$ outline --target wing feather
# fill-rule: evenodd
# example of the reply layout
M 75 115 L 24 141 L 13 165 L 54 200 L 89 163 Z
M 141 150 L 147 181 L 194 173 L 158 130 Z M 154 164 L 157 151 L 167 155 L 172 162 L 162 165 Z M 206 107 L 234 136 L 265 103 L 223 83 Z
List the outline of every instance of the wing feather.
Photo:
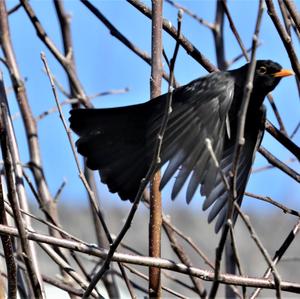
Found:
M 260 111 L 254 116 L 250 114 L 247 116 L 248 122 L 246 122 L 245 136 L 245 143 L 242 149 L 237 169 L 237 196 L 236 201 L 240 206 L 244 193 L 250 174 L 252 165 L 255 158 L 255 154 L 262 141 L 264 130 L 264 125 L 266 117 L 265 114 L 265 109 L 263 106 Z M 215 231 L 218 232 L 226 220 L 228 205 L 228 192 L 221 178 L 220 174 L 218 174 L 214 188 L 206 198 L 203 204 L 203 209 L 205 210 L 212 206 L 208 216 L 208 221 L 211 222 L 214 218 L 218 217 L 215 226 Z M 223 154 L 220 166 L 224 174 L 229 181 L 229 173 L 232 168 L 235 138 L 231 139 L 226 138 Z M 235 223 L 237 216 L 237 212 L 234 211 L 233 220 Z

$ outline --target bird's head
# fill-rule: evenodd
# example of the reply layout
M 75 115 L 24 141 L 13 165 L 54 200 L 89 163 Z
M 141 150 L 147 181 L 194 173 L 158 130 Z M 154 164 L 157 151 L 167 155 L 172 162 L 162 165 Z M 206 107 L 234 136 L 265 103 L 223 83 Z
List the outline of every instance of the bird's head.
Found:
M 256 92 L 263 93 L 267 94 L 268 93 L 274 89 L 281 79 L 282 77 L 289 76 L 294 74 L 292 71 L 288 70 L 282 69 L 281 65 L 277 63 L 270 60 L 257 60 L 256 65 L 254 76 L 253 85 L 254 93 Z

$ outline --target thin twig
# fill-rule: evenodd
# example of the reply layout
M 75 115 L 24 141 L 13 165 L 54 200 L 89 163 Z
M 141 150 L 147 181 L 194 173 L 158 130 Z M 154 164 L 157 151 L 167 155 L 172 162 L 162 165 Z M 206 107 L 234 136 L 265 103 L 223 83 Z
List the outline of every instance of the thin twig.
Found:
M 283 205 L 269 197 L 265 196 L 262 196 L 248 192 L 245 192 L 245 195 L 253 198 L 258 199 L 262 201 L 267 202 L 277 207 L 283 211 L 284 213 L 293 215 L 299 217 L 300 217 L 300 212 L 297 211 L 289 208 Z
M 261 146 L 258 150 L 258 152 L 264 156 L 270 164 L 271 164 L 282 171 L 286 174 L 292 178 L 297 182 L 300 182 L 300 174 L 299 174 L 294 170 L 284 163 L 277 158 L 268 151 L 268 150 Z
M 295 239 L 296 235 L 299 233 L 300 227 L 300 220 L 298 220 L 296 224 L 286 238 L 281 246 L 276 252 L 272 260 L 274 265 L 275 265 L 280 261 L 284 254 Z M 259 288 L 255 290 L 250 297 L 252 299 L 256 298 L 259 294 L 261 290 L 261 288 Z M 263 277 L 267 279 L 270 275 L 272 270 L 271 266 L 265 273 Z
M 13 7 L 9 10 L 8 10 L 7 14 L 10 15 L 19 10 L 19 9 L 22 5 L 19 3 Z
M 240 47 L 244 57 L 248 63 L 250 61 L 249 59 L 248 52 L 245 47 L 239 34 L 237 30 L 231 15 L 226 2 L 227 1 L 223 0 L 221 2 L 225 13 L 227 17 L 231 30 L 235 37 Z
M 300 127 L 300 120 L 291 134 L 290 136 L 290 140 L 291 138 L 292 140 L 298 131 Z
M 179 10 L 181 10 L 189 16 L 196 20 L 198 22 L 202 25 L 203 25 L 212 30 L 214 30 L 215 26 L 214 24 L 207 21 L 200 17 L 195 13 L 190 10 L 184 6 L 172 0 L 164 0 L 172 6 L 178 9 Z
M 127 93 L 130 90 L 127 88 L 123 89 L 118 89 L 110 90 L 102 92 L 97 93 L 92 95 L 87 98 L 90 100 L 95 99 L 95 98 L 104 96 L 111 95 Z M 40 121 L 41 120 L 47 116 L 58 111 L 57 106 L 55 106 L 41 113 L 36 117 L 36 121 Z M 69 98 L 65 100 L 61 102 L 60 101 L 60 106 L 64 106 L 70 104 L 78 104 L 80 103 L 78 99 L 74 98 Z M 53 77 L 54 81 L 56 80 Z M 57 82 L 56 85 L 57 87 Z
M 281 117 L 278 109 L 274 101 L 274 99 L 271 93 L 270 92 L 267 96 L 267 98 L 269 102 L 277 120 L 279 125 L 280 131 L 286 136 L 288 136 L 287 131 L 286 131 L 284 123 Z
M 263 166 L 252 169 L 251 173 L 257 173 L 272 169 L 273 169 L 276 167 L 273 165 L 268 164 L 268 165 Z M 292 163 L 298 161 L 296 158 L 290 158 L 284 161 L 285 164 Z
M 238 204 L 235 204 L 235 207 L 240 216 L 249 232 L 251 237 L 254 241 L 258 248 L 262 254 L 265 260 L 271 269 L 274 278 L 276 293 L 276 298 L 281 298 L 281 278 L 276 268 L 274 263 L 268 253 L 266 249 L 263 245 L 259 238 L 250 222 L 248 217 L 242 212 Z
M 271 122 L 267 120 L 265 124 L 266 131 L 269 133 L 279 142 L 288 150 L 299 160 L 300 160 L 300 147 L 299 147 L 289 138 L 274 126 Z
M 54 197 L 53 197 L 56 202 L 58 201 L 64 189 L 67 184 L 67 181 L 64 179 L 63 181 L 54 195 Z

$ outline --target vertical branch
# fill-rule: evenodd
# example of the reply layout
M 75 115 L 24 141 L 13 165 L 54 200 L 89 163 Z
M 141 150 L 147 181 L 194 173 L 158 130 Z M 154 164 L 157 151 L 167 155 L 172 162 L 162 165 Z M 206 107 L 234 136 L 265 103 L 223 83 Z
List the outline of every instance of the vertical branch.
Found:
M 162 53 L 162 18 L 163 4 L 162 0 L 152 0 L 152 48 L 151 55 L 152 53 L 151 62 L 152 60 L 150 85 L 151 89 L 151 98 L 158 97 L 161 93 L 162 69 L 162 63 L 161 59 Z M 149 257 L 160 257 L 161 253 L 161 234 L 162 214 L 161 193 L 159 189 L 160 183 L 160 172 L 158 169 L 150 183 L 150 209 L 149 232 Z M 149 267 L 149 298 L 161 298 L 161 272 L 159 268 L 153 267 Z
M 8 298 L 12 299 L 16 299 L 17 297 L 17 281 L 16 264 L 14 258 L 13 245 L 13 241 L 12 236 L 8 235 L 1 235 L 2 246 L 4 251 L 7 273 L 7 292 Z M 5 208 L 3 193 L 3 188 L 1 176 L 0 177 L 0 223 L 6 225 L 8 225 Z M 3 136 L 2 135 L 2 128 L 0 123 L 0 136 Z M 0 298 L 2 298 L 1 295 L 1 291 L 0 294 Z M 3 297 L 4 299 L 4 295 L 3 293 Z M 0 138 L 1 141 L 1 137 Z
M 21 179 L 18 177 L 17 173 L 14 173 L 17 164 L 15 158 L 12 153 L 14 152 L 13 147 L 13 143 L 11 133 L 9 129 L 8 114 L 7 105 L 3 102 L 1 102 L 1 126 L 2 124 L 1 133 L 1 147 L 4 163 L 6 175 L 8 194 L 8 198 L 12 207 L 14 216 L 14 220 L 16 224 L 18 231 L 20 235 L 20 240 L 22 251 L 22 257 L 24 261 L 26 268 L 27 273 L 29 280 L 30 286 L 35 298 L 44 298 L 42 289 L 41 284 L 39 281 L 39 273 L 34 265 L 33 260 L 33 256 L 27 235 L 26 226 L 21 214 L 20 209 L 18 195 L 17 191 L 19 185 L 17 181 Z M 1 81 L 1 94 L 3 97 L 3 81 Z

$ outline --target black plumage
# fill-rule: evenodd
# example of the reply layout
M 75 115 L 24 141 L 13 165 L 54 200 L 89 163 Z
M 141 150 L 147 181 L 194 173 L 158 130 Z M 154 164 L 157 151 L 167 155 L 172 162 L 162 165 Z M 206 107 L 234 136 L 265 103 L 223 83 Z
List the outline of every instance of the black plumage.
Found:
M 217 215 L 216 232 L 222 227 L 226 217 L 228 195 L 218 170 L 212 160 L 205 141 L 208 137 L 211 143 L 215 154 L 225 175 L 228 176 L 232 166 L 233 155 L 238 123 L 238 113 L 241 106 L 248 67 L 248 63 L 239 69 L 223 72 L 216 72 L 195 80 L 174 90 L 172 105 L 172 112 L 169 118 L 163 140 L 161 152 L 161 163 L 158 168 L 169 162 L 161 180 L 161 189 L 176 174 L 175 182 L 172 191 L 172 200 L 176 197 L 184 185 L 188 180 L 186 198 L 189 203 L 201 184 L 201 194 L 206 197 L 202 208 L 206 209 L 213 205 L 207 220 L 212 221 Z M 117 192 L 123 200 L 134 200 L 141 181 L 145 176 L 153 158 L 157 134 L 161 125 L 167 99 L 167 93 L 145 103 L 131 106 L 105 109 L 81 109 L 71 110 L 70 125 L 71 129 L 81 137 L 76 143 L 79 153 L 87 158 L 87 166 L 94 170 L 99 170 L 101 181 L 106 184 L 111 192 Z M 283 69 L 280 65 L 269 60 L 257 60 L 252 91 L 246 117 L 245 130 L 245 140 L 238 166 L 237 175 L 237 201 L 240 205 L 249 176 L 255 153 L 261 142 L 264 130 L 265 112 L 263 101 L 266 95 L 276 87 L 282 77 L 293 73 Z

